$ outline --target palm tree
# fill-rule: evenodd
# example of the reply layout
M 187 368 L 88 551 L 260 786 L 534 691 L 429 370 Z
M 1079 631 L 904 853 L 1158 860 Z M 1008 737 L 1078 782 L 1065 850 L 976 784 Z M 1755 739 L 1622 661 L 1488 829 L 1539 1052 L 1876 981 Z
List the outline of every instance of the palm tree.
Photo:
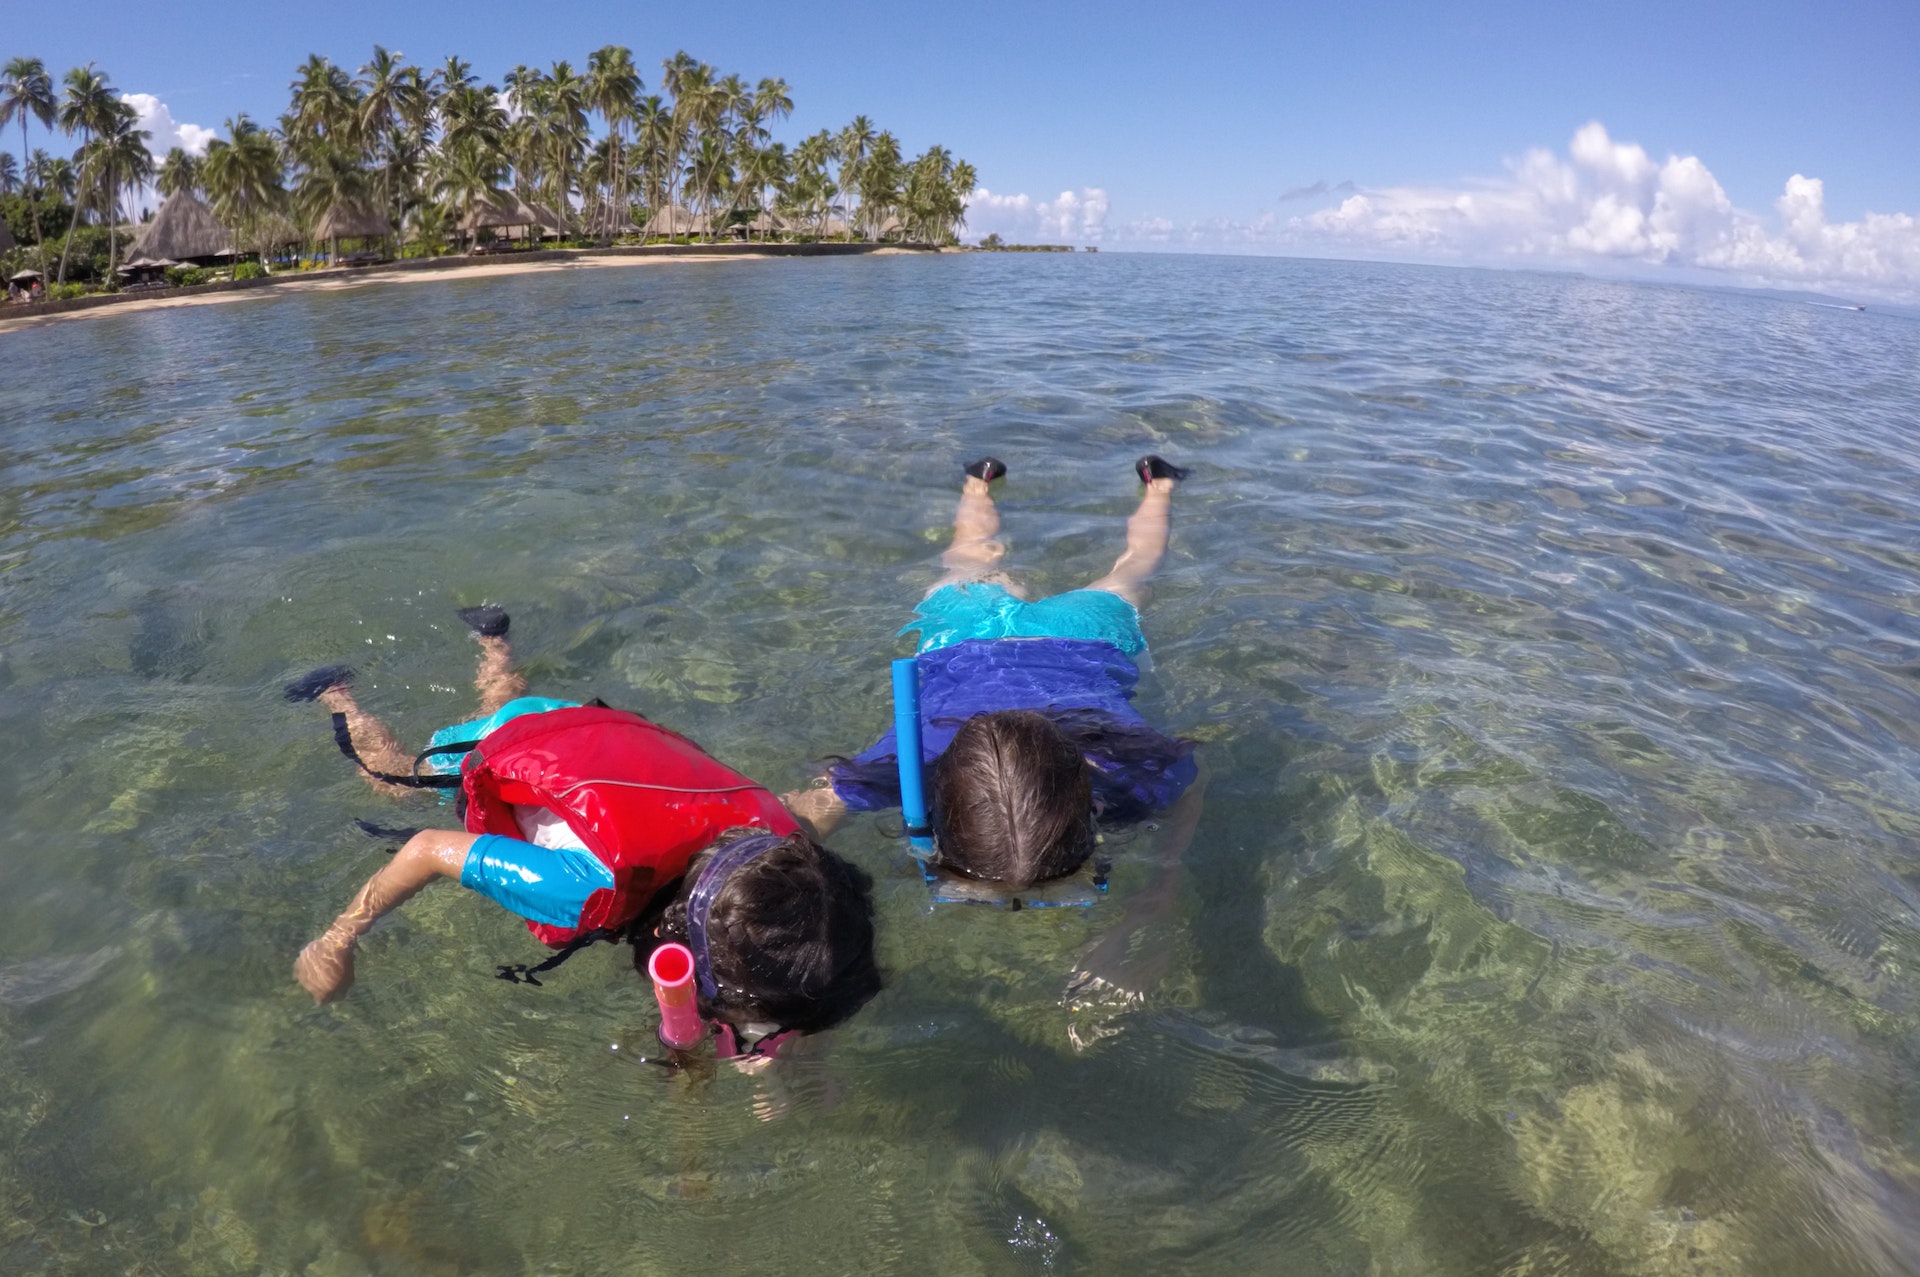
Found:
M 587 81 L 575 73 L 567 61 L 553 63 L 549 74 L 540 122 L 547 165 L 547 203 L 567 219 L 571 212 L 570 196 L 575 184 L 575 177 L 587 144 Z
M 196 194 L 202 190 L 204 183 L 204 161 L 176 146 L 169 150 L 158 170 L 157 187 L 163 197 L 170 197 L 181 192 Z
M 794 152 L 797 194 L 804 196 L 799 201 L 805 215 L 817 218 L 816 233 L 824 237 L 826 219 L 830 214 L 832 198 L 839 190 L 828 176 L 828 166 L 835 154 L 834 139 L 824 129 L 805 139 Z
M 978 184 L 977 173 L 973 166 L 964 160 L 953 164 L 949 177 L 949 197 L 948 204 L 952 217 L 946 228 L 946 238 L 956 238 L 960 227 L 964 224 L 967 203 Z
M 311 157 L 295 188 L 294 203 L 302 221 L 310 231 L 334 208 L 364 209 L 368 203 L 371 181 L 355 154 L 340 146 L 326 146 Z M 338 263 L 338 236 L 332 236 L 329 242 L 329 253 L 332 260 Z
M 624 131 L 626 125 L 636 121 L 639 96 L 644 87 L 632 59 L 631 51 L 625 47 L 608 45 L 589 55 L 586 82 L 586 99 L 607 124 L 609 141 L 607 170 L 612 204 L 620 217 L 625 217 L 627 208 Z
M 445 201 L 464 218 L 472 216 L 479 205 L 497 200 L 505 177 L 505 166 L 497 149 L 487 147 L 476 138 L 470 137 L 443 147 L 434 180 L 434 194 Z M 473 243 L 477 245 L 478 227 L 473 230 Z
M 899 186 L 902 178 L 901 157 L 897 139 L 889 132 L 883 131 L 874 137 L 870 152 L 860 164 L 860 217 L 870 234 L 878 228 L 897 203 Z
M 147 144 L 151 139 L 150 132 L 138 128 L 138 113 L 125 102 L 115 102 L 116 109 L 95 141 L 100 153 L 106 176 L 109 236 L 109 280 L 116 280 L 118 236 L 117 225 L 120 214 L 119 197 L 123 181 L 129 191 L 154 177 L 154 162 Z
M 636 133 L 636 153 L 634 158 L 644 178 L 643 199 L 647 206 L 657 211 L 668 204 L 672 184 L 670 174 L 672 167 L 674 128 L 672 111 L 658 95 L 650 95 L 638 104 L 635 115 Z
M 703 205 L 708 215 L 707 234 L 710 239 L 713 228 L 711 215 L 716 202 L 733 184 L 731 154 L 718 130 L 702 133 L 686 168 L 687 189 L 691 197 Z
M 407 120 L 423 113 L 415 96 L 425 97 L 424 85 L 416 69 L 403 67 L 404 56 L 376 45 L 370 62 L 360 68 L 359 130 L 380 162 L 381 203 L 384 215 L 395 218 L 392 168 L 398 137 Z
M 57 119 L 62 131 L 70 135 L 77 131 L 83 134 L 82 150 L 97 132 L 110 125 L 119 103 L 108 81 L 89 64 L 86 68 L 74 68 L 65 76 L 63 97 L 57 109 Z M 77 226 L 79 215 L 86 200 L 76 199 L 70 221 L 67 237 L 63 245 L 57 283 L 64 284 L 73 233 Z M 86 168 L 82 163 L 80 176 L 84 181 Z
M 54 124 L 56 105 L 50 78 L 40 58 L 15 57 L 0 68 L 0 129 L 18 117 L 22 140 L 21 163 L 29 166 L 28 131 L 29 117 L 38 119 L 45 130 L 51 130 Z M 37 183 L 29 192 L 30 215 L 34 225 L 38 265 L 43 274 L 46 266 L 44 240 L 38 213 Z
M 51 193 L 60 201 L 71 201 L 76 197 L 77 177 L 71 162 L 68 158 L 50 156 L 42 149 L 36 148 L 29 172 L 33 187 L 38 192 Z
M 789 87 L 782 78 L 764 78 L 759 81 L 753 96 L 754 112 L 760 120 L 789 118 L 794 106 Z
M 288 141 L 301 163 L 306 161 L 305 149 L 318 142 L 349 146 L 357 150 L 360 143 L 360 103 L 358 91 L 346 72 L 319 55 L 310 55 L 291 84 L 293 129 L 288 131 Z
M 214 212 L 241 243 L 266 233 L 266 228 L 276 221 L 284 198 L 284 162 L 280 151 L 269 133 L 243 113 L 226 121 L 227 139 L 216 139 L 209 146 L 203 170 L 206 189 Z M 265 266 L 268 249 L 279 246 L 255 242 L 254 247 Z
M 684 50 L 663 63 L 665 88 L 674 96 L 669 140 L 664 169 L 667 176 L 665 198 L 668 206 L 674 202 L 683 168 L 683 158 L 690 148 L 693 137 L 710 108 L 714 77 L 712 68 L 691 58 Z
M 839 157 L 841 161 L 840 183 L 849 196 L 857 196 L 865 204 L 865 171 L 866 161 L 875 139 L 875 130 L 868 116 L 859 115 L 844 128 L 837 139 Z M 850 234 L 855 222 L 853 211 L 849 207 L 846 219 Z
M 498 104 L 490 85 L 484 88 L 462 85 L 443 94 L 439 104 L 442 128 L 441 152 L 469 144 L 480 147 L 497 159 L 502 151 L 509 126 L 508 117 Z

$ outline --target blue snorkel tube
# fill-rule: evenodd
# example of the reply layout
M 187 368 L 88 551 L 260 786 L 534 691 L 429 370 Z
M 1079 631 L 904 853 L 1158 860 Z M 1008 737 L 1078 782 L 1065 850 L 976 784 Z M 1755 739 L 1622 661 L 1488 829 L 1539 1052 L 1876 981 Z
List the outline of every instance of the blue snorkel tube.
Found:
M 902 810 L 907 836 L 916 856 L 924 862 L 934 849 L 925 793 L 918 669 L 916 657 L 894 659 L 891 664 L 895 718 L 896 752 L 899 771 Z

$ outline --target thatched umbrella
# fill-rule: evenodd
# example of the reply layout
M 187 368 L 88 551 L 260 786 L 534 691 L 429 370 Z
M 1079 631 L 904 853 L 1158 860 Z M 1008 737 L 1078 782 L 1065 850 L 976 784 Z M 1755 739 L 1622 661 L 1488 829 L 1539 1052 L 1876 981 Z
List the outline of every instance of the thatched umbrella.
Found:
M 230 236 L 207 205 L 185 190 L 166 198 L 152 220 L 139 228 L 130 251 L 133 256 L 180 261 L 206 261 L 235 255 Z
M 669 205 L 653 213 L 642 233 L 651 236 L 666 236 L 702 233 L 705 227 L 706 218 L 696 216 L 683 207 L 676 205 Z

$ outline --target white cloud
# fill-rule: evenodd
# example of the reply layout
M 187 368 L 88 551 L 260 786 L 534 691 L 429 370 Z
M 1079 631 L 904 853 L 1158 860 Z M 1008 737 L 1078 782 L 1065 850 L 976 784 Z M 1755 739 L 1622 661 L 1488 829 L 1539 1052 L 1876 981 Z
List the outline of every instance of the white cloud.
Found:
M 194 155 L 204 155 L 209 143 L 217 136 L 216 130 L 189 123 L 177 123 L 166 104 L 150 93 L 122 94 L 121 100 L 135 109 L 139 119 L 138 128 L 151 133 L 146 147 L 157 159 L 163 158 L 175 145 Z
M 1644 273 L 1659 271 L 1714 272 L 1735 282 L 1855 292 L 1906 301 L 1920 300 L 1920 220 L 1909 214 L 1868 214 L 1856 222 L 1828 222 L 1822 181 L 1797 174 L 1788 180 L 1770 218 L 1735 207 L 1704 162 L 1693 155 L 1657 161 L 1638 145 L 1614 141 L 1598 121 L 1575 132 L 1565 157 L 1538 148 L 1509 163 L 1505 175 L 1442 187 L 1395 187 L 1357 191 L 1333 205 L 1282 220 L 1269 212 L 1249 222 L 1218 218 L 1177 228 L 1161 219 L 1105 227 L 1107 243 L 1126 245 L 1384 257 L 1484 264 L 1543 264 Z
M 966 233 L 975 240 L 996 232 L 1012 243 L 1037 243 L 1098 244 L 1105 235 L 1109 204 L 1106 192 L 1098 188 L 1064 191 L 1053 201 L 1036 201 L 1027 195 L 996 195 L 982 186 L 969 196 L 966 218 Z

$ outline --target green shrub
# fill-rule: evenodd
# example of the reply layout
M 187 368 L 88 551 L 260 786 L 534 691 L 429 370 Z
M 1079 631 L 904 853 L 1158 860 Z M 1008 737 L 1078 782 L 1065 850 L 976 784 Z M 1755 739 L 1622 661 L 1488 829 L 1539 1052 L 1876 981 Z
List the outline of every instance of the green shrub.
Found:
M 268 273 L 260 263 L 252 261 L 244 261 L 239 263 L 233 268 L 232 278 L 237 281 L 264 277 Z
M 213 277 L 214 272 L 205 268 L 186 266 L 170 268 L 167 273 L 169 281 L 176 286 L 189 287 L 206 283 Z
M 78 282 L 70 282 L 65 284 L 54 284 L 45 289 L 48 300 L 65 300 L 87 295 L 90 290 L 86 284 Z

